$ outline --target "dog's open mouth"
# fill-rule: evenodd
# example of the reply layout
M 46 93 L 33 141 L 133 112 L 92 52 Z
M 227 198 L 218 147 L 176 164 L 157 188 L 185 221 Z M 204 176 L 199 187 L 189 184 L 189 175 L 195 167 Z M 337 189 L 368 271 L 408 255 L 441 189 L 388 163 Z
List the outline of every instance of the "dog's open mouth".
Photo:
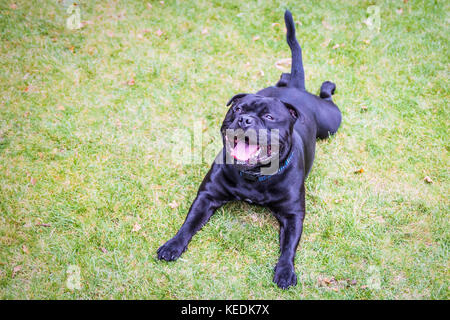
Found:
M 250 142 L 249 137 L 245 137 L 239 138 L 235 136 L 232 142 L 227 136 L 224 137 L 227 143 L 227 148 L 230 155 L 236 160 L 237 164 L 247 164 L 265 163 L 271 159 L 274 154 L 272 151 L 272 145 L 261 145 L 255 142 Z

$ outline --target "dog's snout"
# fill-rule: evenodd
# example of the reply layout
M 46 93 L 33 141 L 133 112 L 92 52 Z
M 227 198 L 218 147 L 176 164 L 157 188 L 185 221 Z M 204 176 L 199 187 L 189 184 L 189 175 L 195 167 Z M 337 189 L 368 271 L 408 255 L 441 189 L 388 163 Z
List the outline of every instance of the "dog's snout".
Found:
M 252 126 L 254 124 L 254 120 L 251 116 L 245 115 L 241 115 L 238 120 L 239 126 L 242 128 L 246 128 Z

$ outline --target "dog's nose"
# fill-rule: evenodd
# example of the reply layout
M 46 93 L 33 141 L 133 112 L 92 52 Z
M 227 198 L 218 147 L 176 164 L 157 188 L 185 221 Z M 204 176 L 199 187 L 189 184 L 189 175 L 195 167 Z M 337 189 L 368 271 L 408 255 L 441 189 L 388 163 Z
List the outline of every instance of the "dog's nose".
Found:
M 245 115 L 241 115 L 238 120 L 238 123 L 241 128 L 243 128 L 243 129 L 253 125 L 254 124 L 254 120 L 251 116 Z

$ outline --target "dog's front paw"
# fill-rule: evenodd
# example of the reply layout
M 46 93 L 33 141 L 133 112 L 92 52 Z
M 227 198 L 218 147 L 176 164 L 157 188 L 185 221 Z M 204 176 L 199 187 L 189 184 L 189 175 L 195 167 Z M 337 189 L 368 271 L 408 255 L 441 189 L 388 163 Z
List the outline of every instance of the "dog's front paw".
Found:
M 297 283 L 297 277 L 294 268 L 294 266 L 289 264 L 277 264 L 274 271 L 275 272 L 273 280 L 277 285 L 279 287 L 282 289 L 286 289 L 290 286 L 295 286 Z
M 172 239 L 168 241 L 157 250 L 158 258 L 160 260 L 173 261 L 179 258 L 186 249 L 188 247 L 182 244 L 178 241 L 176 239 L 172 238 Z

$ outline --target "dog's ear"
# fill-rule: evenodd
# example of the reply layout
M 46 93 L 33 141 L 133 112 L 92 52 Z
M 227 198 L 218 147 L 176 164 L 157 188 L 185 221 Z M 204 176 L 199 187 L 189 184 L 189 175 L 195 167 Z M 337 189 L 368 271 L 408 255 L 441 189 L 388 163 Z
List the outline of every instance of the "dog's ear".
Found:
M 233 103 L 235 103 L 233 102 L 237 99 L 239 99 L 249 94 L 247 93 L 241 93 L 237 94 L 230 99 L 227 103 L 226 106 L 228 106 Z
M 297 120 L 300 116 L 300 114 L 295 107 L 288 103 L 282 101 L 282 102 L 286 107 L 291 115 L 294 119 L 295 120 Z

